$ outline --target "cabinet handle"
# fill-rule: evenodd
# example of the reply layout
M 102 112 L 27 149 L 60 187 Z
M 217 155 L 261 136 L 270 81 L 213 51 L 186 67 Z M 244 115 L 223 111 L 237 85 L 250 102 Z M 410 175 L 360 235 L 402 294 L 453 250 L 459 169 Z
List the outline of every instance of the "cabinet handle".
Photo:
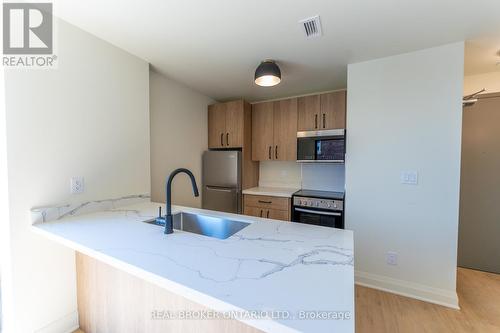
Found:
M 267 212 L 266 217 L 269 218 L 269 210 L 267 210 Z
M 276 144 L 275 149 L 275 159 L 278 159 L 278 147 Z
M 318 127 L 318 116 L 319 115 L 315 114 L 315 129 L 319 128 Z
M 273 159 L 272 158 L 271 152 L 272 148 L 270 145 L 269 148 L 268 153 L 269 159 Z
M 261 218 L 263 214 L 263 210 L 261 208 L 260 212 L 260 216 Z
M 326 116 L 324 112 L 322 116 L 323 116 L 323 120 L 322 118 L 323 122 L 323 128 L 325 128 L 326 119 L 325 121 Z
M 229 133 L 226 133 L 226 141 L 228 147 L 229 145 Z
M 223 134 L 222 132 L 220 137 L 221 145 L 222 147 L 224 145 L 223 140 Z
M 259 203 L 267 204 L 271 204 L 272 202 L 273 201 L 268 201 L 258 200 Z

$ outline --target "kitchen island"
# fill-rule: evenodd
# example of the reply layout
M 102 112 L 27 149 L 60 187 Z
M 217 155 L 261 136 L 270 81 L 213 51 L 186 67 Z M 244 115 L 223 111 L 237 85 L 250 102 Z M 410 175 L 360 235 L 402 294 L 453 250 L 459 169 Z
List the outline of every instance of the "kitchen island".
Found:
M 173 206 L 173 212 L 187 212 L 251 223 L 225 240 L 177 230 L 168 236 L 163 233 L 163 227 L 142 222 L 156 217 L 159 204 L 147 200 L 127 205 L 110 204 L 105 210 L 91 212 L 89 204 L 70 209 L 55 215 L 47 209 L 34 210 L 35 222 L 32 230 L 77 251 L 78 306 L 81 328 L 87 333 L 102 331 L 139 332 L 167 332 L 171 331 L 200 332 L 354 332 L 354 289 L 353 236 L 351 231 L 328 228 L 178 206 Z

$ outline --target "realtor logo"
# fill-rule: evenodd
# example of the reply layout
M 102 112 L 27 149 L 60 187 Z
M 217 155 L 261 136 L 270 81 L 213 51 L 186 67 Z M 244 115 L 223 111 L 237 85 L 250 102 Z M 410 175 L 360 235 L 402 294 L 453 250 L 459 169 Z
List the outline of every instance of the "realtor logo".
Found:
M 4 23 L 3 32 L 3 54 L 52 54 L 53 25 L 52 18 L 52 3 L 3 3 L 3 19 Z
M 3 3 L 3 65 L 11 67 L 53 67 L 54 61 L 57 57 L 53 54 L 53 3 L 8 3 Z M 40 55 L 38 56 L 26 56 L 28 55 Z

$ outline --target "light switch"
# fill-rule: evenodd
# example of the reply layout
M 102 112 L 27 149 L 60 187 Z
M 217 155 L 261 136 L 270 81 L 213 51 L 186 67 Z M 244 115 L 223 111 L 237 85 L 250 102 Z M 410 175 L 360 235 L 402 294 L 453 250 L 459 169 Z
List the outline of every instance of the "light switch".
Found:
M 417 185 L 418 183 L 418 173 L 415 171 L 402 171 L 400 175 L 400 178 L 401 184 Z

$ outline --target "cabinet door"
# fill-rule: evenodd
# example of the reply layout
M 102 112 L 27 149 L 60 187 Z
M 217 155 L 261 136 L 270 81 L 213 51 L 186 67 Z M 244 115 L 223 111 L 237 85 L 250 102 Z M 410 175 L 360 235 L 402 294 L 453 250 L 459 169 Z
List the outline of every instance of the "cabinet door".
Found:
M 257 161 L 264 161 L 273 159 L 273 108 L 274 102 L 265 102 L 252 105 L 252 160 Z
M 302 131 L 315 130 L 319 129 L 319 125 L 320 119 L 319 120 L 320 106 L 320 96 L 318 95 L 299 97 L 297 101 L 298 113 L 298 131 Z
M 289 212 L 284 210 L 268 209 L 265 216 L 263 216 L 272 219 L 274 219 L 286 221 L 289 221 Z
M 220 148 L 224 147 L 225 142 L 226 128 L 226 105 L 222 103 L 220 104 L 209 105 L 208 110 L 208 148 Z
M 226 119 L 225 121 L 226 131 L 224 139 L 225 147 L 230 148 L 239 148 L 243 147 L 244 116 L 244 109 L 243 100 L 239 100 L 226 103 Z
M 244 215 L 246 215 L 258 217 L 265 217 L 266 211 L 266 209 L 257 207 L 253 207 L 245 205 L 244 208 Z
M 296 134 L 297 130 L 297 98 L 288 99 L 274 102 L 274 118 L 273 122 L 274 132 L 274 139 L 273 158 L 276 160 L 291 161 L 295 161 L 297 156 L 296 150 L 297 144 Z
M 339 91 L 337 92 L 327 93 L 321 95 L 320 104 L 320 129 L 344 129 L 346 125 L 346 91 Z

